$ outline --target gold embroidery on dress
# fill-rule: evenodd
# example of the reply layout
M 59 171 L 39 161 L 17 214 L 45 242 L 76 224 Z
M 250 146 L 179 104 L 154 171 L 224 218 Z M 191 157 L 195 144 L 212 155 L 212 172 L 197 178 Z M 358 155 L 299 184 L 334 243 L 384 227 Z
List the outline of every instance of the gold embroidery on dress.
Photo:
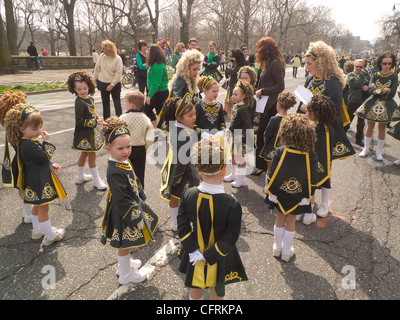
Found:
M 340 142 L 339 141 L 333 149 L 332 154 L 336 156 L 341 156 L 346 154 L 350 151 L 347 146 Z
M 225 280 L 225 282 L 231 281 L 235 279 L 240 279 L 238 280 L 242 281 L 242 278 L 238 276 L 238 272 L 230 272 L 230 274 L 226 275 Z
M 30 202 L 38 201 L 39 199 L 36 193 L 28 186 L 25 190 L 24 193 L 24 199 Z
M 43 187 L 42 195 L 42 199 L 51 199 L 56 193 L 55 189 L 51 187 L 52 186 L 48 183 L 47 182 L 44 188 Z
M 84 139 L 78 144 L 77 148 L 86 149 L 88 150 L 91 149 L 91 145 L 87 139 L 86 138 Z
M 111 240 L 119 241 L 119 239 L 118 230 L 114 228 L 113 234 L 111 238 Z
M 389 120 L 389 118 L 385 104 L 385 102 L 381 100 L 378 99 L 375 104 L 370 110 L 367 115 L 366 118 L 372 120 L 384 121 Z
M 300 193 L 302 192 L 302 187 L 295 177 L 293 177 L 288 180 L 290 181 L 285 181 L 280 188 L 280 190 L 282 190 L 286 192 L 291 194 Z
M 318 172 L 320 173 L 324 173 L 325 171 L 323 166 L 319 161 L 318 164 Z
M 130 227 L 126 227 L 128 228 L 125 228 L 123 233 L 122 240 L 135 241 L 139 239 L 139 238 L 143 238 L 143 235 L 141 231 L 135 227 L 133 231 Z

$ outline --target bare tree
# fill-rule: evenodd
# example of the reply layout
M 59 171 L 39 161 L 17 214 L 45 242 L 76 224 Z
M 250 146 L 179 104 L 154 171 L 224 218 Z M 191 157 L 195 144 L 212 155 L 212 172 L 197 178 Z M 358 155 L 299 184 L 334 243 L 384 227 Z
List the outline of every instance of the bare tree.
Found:
M 18 55 L 17 40 L 17 28 L 14 17 L 14 9 L 12 0 L 4 0 L 5 6 L 6 21 L 7 29 L 7 34 L 8 44 L 11 55 Z

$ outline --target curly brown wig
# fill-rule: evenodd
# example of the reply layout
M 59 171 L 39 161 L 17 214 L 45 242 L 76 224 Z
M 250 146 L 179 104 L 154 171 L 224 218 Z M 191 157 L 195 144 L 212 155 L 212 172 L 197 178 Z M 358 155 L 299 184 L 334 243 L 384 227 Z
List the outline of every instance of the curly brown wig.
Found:
M 256 61 L 260 66 L 260 70 L 265 70 L 267 65 L 272 61 L 275 59 L 279 59 L 284 67 L 286 68 L 286 64 L 284 59 L 278 47 L 277 43 L 273 38 L 269 37 L 264 37 L 260 39 L 259 39 L 256 45 L 257 50 L 256 57 Z
M 75 83 L 78 82 L 84 82 L 88 85 L 89 89 L 89 95 L 95 95 L 96 85 L 91 75 L 83 71 L 79 71 L 81 72 L 76 72 L 71 74 L 68 78 L 67 82 L 68 86 L 68 89 L 70 93 L 78 95 L 75 90 Z
M 0 101 L 0 124 L 4 127 L 4 123 L 7 112 L 14 106 L 18 104 L 21 104 L 26 103 L 27 96 L 25 93 L 18 91 L 7 91 L 1 96 Z
M 241 87 L 242 91 L 244 88 L 244 93 L 245 97 L 243 101 L 249 108 L 253 108 L 254 106 L 254 90 L 253 86 L 249 83 L 248 82 L 239 80 L 236 84 L 235 88 L 236 87 Z
M 197 86 L 199 90 L 200 91 L 204 91 L 204 89 L 202 87 L 204 83 L 204 81 L 209 77 L 205 76 L 201 76 L 198 81 Z M 213 85 L 218 85 L 218 82 L 216 80 L 212 80 L 214 81 L 209 82 L 206 87 L 205 90 L 209 90 Z
M 200 172 L 208 174 L 212 174 L 222 170 L 226 165 L 225 161 L 228 158 L 229 146 L 228 142 L 222 137 L 216 136 L 217 137 L 207 138 L 203 139 L 197 143 L 192 147 L 191 154 L 191 161 L 193 164 Z
M 109 141 L 109 137 L 111 133 L 116 127 L 120 126 L 124 126 L 128 127 L 128 126 L 127 122 L 123 120 L 116 116 L 112 116 L 104 121 L 102 129 L 102 131 L 105 137 L 106 141 Z
M 314 146 L 316 139 L 315 126 L 316 126 L 314 122 L 308 119 L 305 114 L 291 114 L 285 117 L 282 121 L 280 132 L 280 138 L 282 143 L 287 146 L 292 146 L 298 150 L 302 152 L 306 152 L 308 153 L 314 150 Z
M 288 110 L 294 106 L 297 102 L 295 97 L 292 93 L 285 91 L 286 92 L 281 92 L 278 96 L 277 100 L 280 105 L 286 110 Z
M 43 119 L 41 118 L 40 113 L 36 108 L 32 106 L 37 112 L 31 114 L 23 121 L 21 121 L 21 111 L 29 104 L 23 103 L 13 106 L 7 113 L 4 122 L 4 124 L 8 141 L 14 147 L 18 145 L 23 134 L 20 130 L 20 127 L 25 126 L 31 125 L 35 127 L 39 124 L 43 124 Z
M 123 126 L 128 127 L 128 123 L 124 120 L 120 119 L 119 117 L 113 116 L 104 121 L 102 130 L 107 142 L 109 137 L 111 133 L 116 127 Z
M 314 95 L 311 100 L 307 106 L 307 112 L 313 114 L 313 120 L 317 122 L 319 127 L 323 128 L 325 126 L 332 126 L 335 121 L 337 111 L 335 105 L 330 97 L 323 95 Z

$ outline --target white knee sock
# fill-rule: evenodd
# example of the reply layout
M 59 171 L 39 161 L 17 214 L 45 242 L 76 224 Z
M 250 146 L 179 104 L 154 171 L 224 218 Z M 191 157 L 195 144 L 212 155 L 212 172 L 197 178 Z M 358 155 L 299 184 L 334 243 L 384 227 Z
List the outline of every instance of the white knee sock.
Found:
M 79 178 L 83 178 L 84 176 L 84 165 L 83 167 L 77 166 L 77 177 Z
M 55 235 L 56 236 L 52 227 L 52 225 L 50 219 L 48 220 L 43 222 L 39 222 L 40 229 L 44 232 L 45 236 L 45 238 L 50 239 L 54 239 Z
M 366 137 L 365 135 L 364 140 L 364 149 L 362 149 L 367 151 L 369 150 L 372 139 L 372 137 Z
M 172 228 L 175 230 L 177 230 L 178 225 L 177 224 L 177 218 L 179 207 L 173 208 L 169 207 L 170 214 L 171 216 L 172 224 Z
M 274 225 L 274 237 L 275 245 L 277 249 L 282 249 L 283 236 L 284 234 L 285 228 L 283 227 L 279 228 Z
M 321 203 L 326 204 L 324 205 L 329 205 L 329 197 L 331 189 L 329 188 L 323 188 L 321 189 L 322 193 L 321 194 L 322 198 Z
M 117 252 L 118 264 L 118 268 L 121 276 L 122 275 L 127 275 L 130 271 L 131 267 L 130 262 L 130 256 L 129 254 L 125 256 L 119 256 Z
M 36 233 L 40 232 L 41 230 L 39 223 L 38 215 L 33 215 L 31 216 L 32 220 L 33 231 L 32 229 L 32 231 Z
M 385 140 L 379 140 L 378 138 L 377 143 L 377 149 L 376 153 L 378 154 L 382 154 L 382 150 L 384 145 Z
M 285 228 L 283 236 L 283 243 L 282 252 L 289 252 L 294 239 L 295 233 L 295 231 L 292 232 L 288 231 Z
M 95 168 L 90 168 L 90 170 L 92 174 L 94 180 L 97 181 L 101 180 L 97 167 L 93 167 Z

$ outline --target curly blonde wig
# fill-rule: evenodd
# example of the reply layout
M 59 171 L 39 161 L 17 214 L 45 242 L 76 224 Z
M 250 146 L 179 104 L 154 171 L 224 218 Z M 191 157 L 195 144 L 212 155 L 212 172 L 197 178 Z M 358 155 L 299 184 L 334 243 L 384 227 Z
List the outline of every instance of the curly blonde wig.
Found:
M 111 133 L 116 127 L 120 126 L 124 126 L 128 127 L 128 126 L 127 122 L 123 120 L 116 116 L 112 116 L 104 121 L 102 129 L 102 131 L 106 139 L 106 141 L 109 141 L 109 137 Z
M 12 107 L 7 113 L 4 121 L 4 125 L 6 129 L 6 133 L 9 143 L 13 146 L 17 146 L 19 143 L 22 136 L 22 132 L 20 131 L 20 127 L 25 126 L 31 125 L 35 127 L 38 125 L 43 123 L 40 113 L 36 108 L 32 106 L 37 112 L 31 114 L 23 121 L 21 121 L 21 111 L 29 104 L 22 103 Z
M 252 85 L 246 81 L 238 80 L 238 81 L 235 86 L 241 88 L 243 92 L 245 97 L 243 100 L 246 105 L 251 108 L 254 107 L 254 89 Z
M 182 54 L 182 56 L 177 64 L 176 68 L 176 72 L 171 82 L 173 84 L 178 76 L 182 77 L 186 83 L 188 87 L 189 92 L 195 91 L 195 93 L 199 93 L 198 92 L 197 84 L 199 79 L 199 75 L 194 79 L 190 77 L 189 69 L 192 65 L 197 63 L 201 65 L 202 61 L 201 53 L 196 50 L 188 50 Z
M 3 127 L 5 125 L 4 123 L 7 112 L 15 105 L 25 103 L 27 98 L 27 95 L 19 91 L 7 91 L 1 96 L 0 101 L 0 123 Z
M 322 41 L 318 41 L 310 44 L 308 50 L 305 55 L 305 57 L 309 57 L 316 63 L 316 68 L 320 74 L 322 79 L 320 80 L 328 80 L 333 77 L 338 77 L 343 89 L 346 85 L 346 82 L 344 73 L 342 69 L 338 65 L 335 52 L 333 48 Z
M 238 79 L 242 79 L 240 77 L 242 73 L 246 73 L 250 76 L 251 80 L 250 84 L 251 84 L 254 88 L 257 82 L 257 75 L 255 71 L 252 67 L 249 66 L 245 66 L 240 68 L 237 74 L 238 75 Z
M 202 173 L 211 175 L 220 172 L 226 165 L 226 159 L 228 158 L 229 146 L 226 140 L 221 137 L 217 136 L 216 137 L 208 138 L 203 139 L 192 147 L 191 154 L 191 161 L 194 166 Z
M 282 143 L 287 146 L 292 146 L 298 150 L 302 152 L 310 152 L 314 150 L 314 146 L 316 139 L 315 127 L 316 127 L 315 123 L 307 118 L 307 116 L 303 114 L 299 114 L 291 114 L 285 117 L 282 121 L 280 132 L 280 138 Z

